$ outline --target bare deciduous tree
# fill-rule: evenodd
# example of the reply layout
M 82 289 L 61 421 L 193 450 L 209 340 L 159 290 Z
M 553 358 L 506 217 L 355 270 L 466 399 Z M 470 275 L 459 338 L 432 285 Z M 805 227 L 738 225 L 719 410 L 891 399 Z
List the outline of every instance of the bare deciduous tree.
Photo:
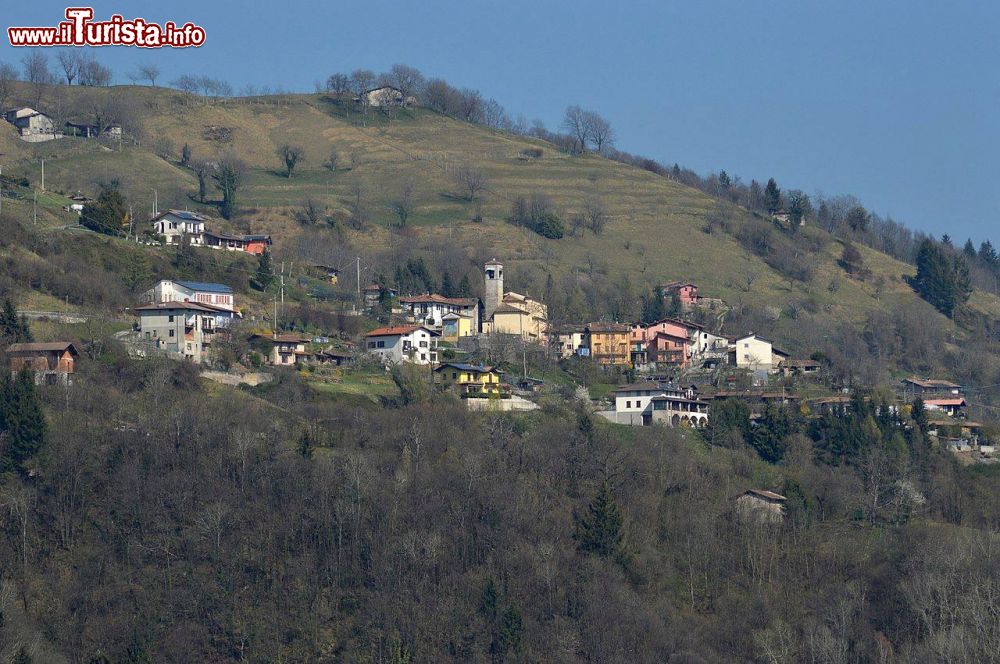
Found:
M 313 226 L 317 224 L 325 218 L 327 209 L 326 206 L 312 198 L 307 198 L 302 204 L 295 216 L 300 223 L 307 226 Z
M 302 160 L 304 152 L 301 147 L 288 144 L 283 144 L 278 150 L 278 154 L 284 164 L 287 178 L 291 178 L 294 170 L 298 162 Z
M 583 212 L 588 228 L 596 235 L 600 235 L 603 231 L 608 221 L 608 216 L 606 208 L 603 202 L 600 198 L 594 196 L 587 199 L 585 203 Z
M 459 167 L 455 172 L 454 179 L 463 197 L 469 201 L 473 201 L 480 192 L 484 190 L 487 184 L 487 179 L 484 172 L 480 169 L 468 164 Z
M 73 50 L 62 50 L 57 55 L 57 59 L 66 79 L 67 85 L 72 85 L 73 81 L 78 75 L 80 70 L 81 61 L 80 52 Z
M 144 80 L 149 80 L 151 86 L 156 87 L 156 80 L 161 73 L 158 66 L 151 64 L 150 64 L 139 67 L 139 73 Z
M 376 78 L 372 71 L 364 69 L 359 69 L 352 72 L 350 76 L 350 88 L 357 98 L 363 114 L 363 123 L 366 123 L 367 115 L 370 103 L 367 93 L 370 91 Z
M 562 125 L 571 135 L 575 139 L 577 151 L 582 152 L 586 150 L 587 144 L 590 137 L 588 133 L 589 129 L 587 121 L 587 112 L 577 105 L 571 105 L 566 110 Z
M 10 95 L 12 87 L 12 83 L 17 80 L 17 71 L 12 65 L 5 63 L 0 63 L 0 108 L 6 107 L 7 100 Z
M 335 148 L 331 148 L 330 152 L 327 159 L 322 165 L 331 171 L 336 171 L 338 167 L 340 158 L 339 151 Z
M 405 227 L 414 207 L 414 182 L 408 179 L 403 181 L 389 203 L 390 208 L 399 220 L 399 227 Z
M 339 98 L 347 94 L 350 90 L 350 80 L 347 75 L 340 73 L 336 73 L 329 76 L 326 83 L 326 89 Z
M 401 64 L 395 64 L 391 69 L 387 76 L 388 82 L 402 93 L 402 105 L 406 107 L 409 97 L 414 95 L 416 91 L 423 82 L 423 76 L 416 68 Z
M 191 94 L 197 93 L 199 86 L 198 80 L 196 77 L 189 75 L 183 75 L 171 82 L 172 86 L 184 92 Z
M 588 111 L 583 114 L 584 133 L 588 139 L 593 143 L 595 151 L 602 154 L 613 145 L 615 136 L 613 129 L 609 121 L 602 116 L 594 112 Z
M 47 86 L 54 82 L 54 77 L 49 68 L 48 59 L 46 55 L 38 51 L 32 51 L 22 58 L 22 62 L 24 73 L 24 80 L 31 85 L 32 102 L 35 107 L 40 106 Z

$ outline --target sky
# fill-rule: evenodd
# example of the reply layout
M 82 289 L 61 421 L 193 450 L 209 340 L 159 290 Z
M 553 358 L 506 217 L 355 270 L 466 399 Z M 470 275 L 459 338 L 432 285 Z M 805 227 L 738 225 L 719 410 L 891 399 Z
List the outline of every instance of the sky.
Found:
M 1000 3 L 983 1 L 732 0 L 623 2 L 537 0 L 494 2 L 455 0 L 255 3 L 263 9 L 248 9 L 248 2 L 149 1 L 92 2 L 97 20 L 115 13 L 159 23 L 192 21 L 207 30 L 205 46 L 182 50 L 109 47 L 95 49 L 98 59 L 115 71 L 117 83 L 129 83 L 126 73 L 149 61 L 162 68 L 164 82 L 191 72 L 230 81 L 237 93 L 249 86 L 310 92 L 331 73 L 365 68 L 383 72 L 396 63 L 408 64 L 460 87 L 476 88 L 501 102 L 512 116 L 541 121 L 557 130 L 567 105 L 577 104 L 605 115 L 616 129 L 618 148 L 687 167 L 703 175 L 721 169 L 744 180 L 775 178 L 783 188 L 830 195 L 854 194 L 871 210 L 935 235 L 999 240 L 1000 192 L 992 169 L 1000 142 Z M 67 5 L 38 0 L 13 4 L 3 13 L 4 26 L 56 25 Z M 17 65 L 24 53 L 10 46 L 3 35 L 0 60 Z

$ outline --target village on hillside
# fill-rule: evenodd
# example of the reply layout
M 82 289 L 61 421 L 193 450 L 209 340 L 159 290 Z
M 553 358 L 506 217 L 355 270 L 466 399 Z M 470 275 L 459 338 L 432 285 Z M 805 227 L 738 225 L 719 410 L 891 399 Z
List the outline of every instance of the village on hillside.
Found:
M 401 292 L 387 283 L 358 284 L 359 306 L 345 313 L 359 320 L 366 331 L 350 338 L 311 333 L 280 322 L 277 296 L 272 312 L 249 313 L 228 284 L 166 278 L 152 284 L 129 311 L 133 330 L 116 335 L 135 357 L 159 355 L 200 365 L 208 378 L 236 385 L 257 385 L 269 382 L 275 369 L 290 368 L 306 372 L 314 379 L 337 383 L 347 372 L 377 374 L 406 366 L 423 372 L 424 379 L 441 391 L 453 393 L 473 410 L 530 411 L 539 409 L 539 397 L 559 386 L 530 371 L 528 357 L 541 357 L 562 368 L 596 415 L 617 425 L 707 428 L 714 408 L 726 400 L 744 402 L 752 418 L 761 418 L 770 405 L 791 406 L 810 418 L 842 412 L 852 404 L 851 386 L 837 384 L 827 373 L 822 353 L 795 358 L 769 339 L 750 331 L 734 336 L 723 335 L 694 320 L 697 313 L 725 311 L 725 301 L 701 294 L 696 283 L 681 280 L 664 283 L 656 290 L 668 315 L 649 321 L 587 321 L 551 324 L 546 303 L 531 295 L 506 288 L 503 261 L 494 258 L 482 265 L 482 298 L 448 296 L 432 292 Z M 930 430 L 949 449 L 979 462 L 994 462 L 994 449 L 979 423 L 970 419 L 962 387 L 945 379 L 910 377 L 902 379 L 888 408 L 908 416 L 915 407 L 925 411 Z M 263 235 L 232 235 L 212 230 L 212 219 L 194 211 L 172 209 L 151 216 L 148 233 L 162 245 L 243 252 L 269 262 L 270 237 Z M 69 384 L 80 353 L 71 341 L 16 344 L 8 348 L 14 371 L 28 365 L 39 384 Z M 337 266 L 313 265 L 314 278 L 334 284 L 349 271 Z M 218 359 L 224 353 L 230 356 L 223 371 Z M 588 382 L 586 371 L 599 378 Z

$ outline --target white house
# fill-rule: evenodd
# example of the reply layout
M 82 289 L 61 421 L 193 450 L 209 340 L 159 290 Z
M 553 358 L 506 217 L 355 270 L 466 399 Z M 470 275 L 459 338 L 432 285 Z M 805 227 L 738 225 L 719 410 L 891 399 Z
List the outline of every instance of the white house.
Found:
M 747 369 L 754 372 L 763 371 L 770 373 L 774 371 L 781 362 L 788 357 L 787 353 L 775 348 L 771 341 L 752 333 L 730 341 L 729 351 L 730 363 L 740 368 Z
M 179 302 L 193 302 L 218 308 L 231 312 L 235 311 L 234 293 L 232 288 L 223 284 L 204 282 L 162 280 L 143 294 L 144 301 L 150 303 Z
M 708 403 L 698 399 L 694 388 L 685 388 L 654 382 L 646 382 L 620 386 L 615 391 L 615 412 L 603 414 L 608 419 L 618 424 L 647 425 L 658 422 L 672 426 L 687 425 L 701 427 L 707 423 L 708 413 Z
M 472 334 L 479 334 L 479 304 L 477 299 L 471 298 L 450 298 L 435 294 L 399 297 L 399 302 L 401 307 L 406 310 L 414 322 L 425 325 L 439 331 L 444 325 L 444 316 L 448 314 L 456 314 L 470 319 L 472 326 Z
M 203 361 L 217 333 L 221 330 L 228 328 L 234 315 L 232 311 L 227 311 L 216 307 L 189 302 L 166 301 L 137 306 L 135 310 L 139 317 L 139 330 L 142 340 L 153 345 L 159 350 L 180 355 L 199 363 Z
M 392 326 L 374 329 L 365 336 L 365 347 L 368 352 L 377 355 L 387 364 L 395 364 L 404 362 L 425 365 L 437 363 L 437 333 L 424 325 L 411 325 L 409 326 Z
M 204 245 L 205 223 L 208 218 L 192 211 L 171 209 L 155 216 L 151 221 L 155 233 L 164 237 L 167 245 L 179 244 L 182 236 L 187 236 L 192 245 Z

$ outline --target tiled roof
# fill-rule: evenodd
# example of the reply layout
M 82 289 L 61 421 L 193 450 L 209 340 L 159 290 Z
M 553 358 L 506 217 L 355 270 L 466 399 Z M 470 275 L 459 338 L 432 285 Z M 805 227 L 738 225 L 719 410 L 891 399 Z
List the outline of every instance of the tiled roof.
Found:
M 964 398 L 960 397 L 955 397 L 951 398 L 938 398 L 924 399 L 923 402 L 925 405 L 942 406 L 965 406 L 966 402 Z
M 14 354 L 20 353 L 43 352 L 60 352 L 70 350 L 74 355 L 78 354 L 73 342 L 42 342 L 20 343 L 11 344 L 7 349 L 8 352 Z
M 594 322 L 586 325 L 585 329 L 590 332 L 607 333 L 627 333 L 631 332 L 630 326 L 621 324 L 613 323 Z
M 367 337 L 382 336 L 396 336 L 409 334 L 419 329 L 428 329 L 420 325 L 407 325 L 405 326 L 389 326 L 375 329 L 366 334 Z

